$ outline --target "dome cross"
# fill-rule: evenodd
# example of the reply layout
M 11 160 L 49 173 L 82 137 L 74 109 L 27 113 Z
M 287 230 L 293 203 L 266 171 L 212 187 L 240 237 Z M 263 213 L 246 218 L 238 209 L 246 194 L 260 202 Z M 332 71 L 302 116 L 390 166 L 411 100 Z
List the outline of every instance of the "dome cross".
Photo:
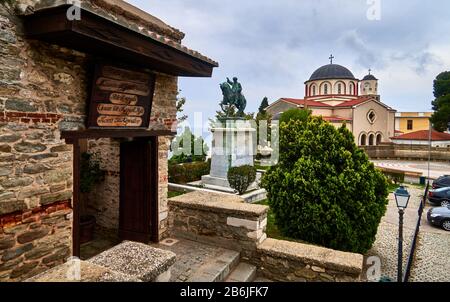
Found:
M 330 60 L 330 64 L 333 64 L 333 60 L 335 57 L 331 54 L 329 58 Z

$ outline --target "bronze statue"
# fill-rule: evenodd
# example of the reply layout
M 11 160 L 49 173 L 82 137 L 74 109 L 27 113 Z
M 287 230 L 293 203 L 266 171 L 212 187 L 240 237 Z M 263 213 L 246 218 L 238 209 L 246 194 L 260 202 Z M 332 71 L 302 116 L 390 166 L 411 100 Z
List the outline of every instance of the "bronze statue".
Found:
M 237 115 L 241 117 L 245 115 L 244 112 L 247 103 L 245 98 L 242 92 L 242 85 L 238 82 L 238 78 L 234 77 L 232 82 L 228 77 L 226 82 L 225 82 L 220 85 L 223 95 L 223 100 L 220 104 L 223 111 L 227 113 L 227 116 L 229 116 L 230 108 L 233 106 L 238 110 Z

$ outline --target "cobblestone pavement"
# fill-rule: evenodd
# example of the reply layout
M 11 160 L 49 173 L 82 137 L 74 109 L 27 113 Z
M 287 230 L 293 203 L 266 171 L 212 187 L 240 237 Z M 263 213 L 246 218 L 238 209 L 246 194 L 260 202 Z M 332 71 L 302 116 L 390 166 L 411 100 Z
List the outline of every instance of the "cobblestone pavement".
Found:
M 450 261 L 448 257 L 448 249 L 450 246 L 450 233 L 430 225 L 426 219 L 426 214 L 431 207 L 427 205 L 424 212 L 421 223 L 421 228 L 416 251 L 416 256 L 411 273 L 410 281 L 449 281 Z M 378 230 L 376 240 L 372 248 L 367 254 L 365 258 L 365 269 L 368 268 L 367 261 L 368 257 L 373 256 L 379 257 L 381 261 L 381 276 L 396 280 L 397 272 L 398 240 L 398 210 L 395 202 L 395 198 L 392 193 L 389 197 L 389 203 L 386 215 L 383 218 Z M 404 216 L 404 228 L 403 235 L 404 239 L 403 248 L 403 267 L 405 268 L 409 254 L 418 216 L 418 210 L 423 192 L 423 189 L 418 189 L 410 186 L 409 190 L 411 197 L 410 202 Z M 362 277 L 367 278 L 367 274 L 365 272 Z
M 450 245 L 450 234 L 439 234 L 426 232 L 422 232 L 419 236 L 419 244 L 416 252 L 414 265 L 411 272 L 410 281 L 413 282 L 450 282 L 450 257 L 448 256 Z

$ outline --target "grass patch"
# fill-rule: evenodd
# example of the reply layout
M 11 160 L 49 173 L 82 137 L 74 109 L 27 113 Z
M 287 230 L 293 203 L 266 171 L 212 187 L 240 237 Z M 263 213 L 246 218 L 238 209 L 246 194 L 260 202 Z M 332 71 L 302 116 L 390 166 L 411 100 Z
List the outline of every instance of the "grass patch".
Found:
M 178 196 L 186 194 L 184 192 L 168 191 L 168 198 L 172 198 Z
M 274 212 L 269 207 L 269 211 L 267 217 L 267 224 L 266 231 L 267 237 L 280 240 L 281 240 L 296 242 L 309 244 L 307 242 L 287 237 L 283 235 L 276 225 Z M 257 203 L 256 204 L 269 206 L 270 207 L 268 200 L 264 200 Z

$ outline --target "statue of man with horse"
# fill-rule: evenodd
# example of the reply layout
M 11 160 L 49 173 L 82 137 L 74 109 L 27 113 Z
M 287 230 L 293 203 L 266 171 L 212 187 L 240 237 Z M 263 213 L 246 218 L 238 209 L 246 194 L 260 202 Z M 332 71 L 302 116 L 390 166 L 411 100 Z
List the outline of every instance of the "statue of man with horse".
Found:
M 245 115 L 244 113 L 247 103 L 246 99 L 242 93 L 242 85 L 238 82 L 238 78 L 234 77 L 232 82 L 228 77 L 226 82 L 219 84 L 223 94 L 223 100 L 220 104 L 223 111 L 227 113 L 227 117 L 229 117 L 230 111 L 233 106 L 237 109 L 237 116 L 241 117 Z

